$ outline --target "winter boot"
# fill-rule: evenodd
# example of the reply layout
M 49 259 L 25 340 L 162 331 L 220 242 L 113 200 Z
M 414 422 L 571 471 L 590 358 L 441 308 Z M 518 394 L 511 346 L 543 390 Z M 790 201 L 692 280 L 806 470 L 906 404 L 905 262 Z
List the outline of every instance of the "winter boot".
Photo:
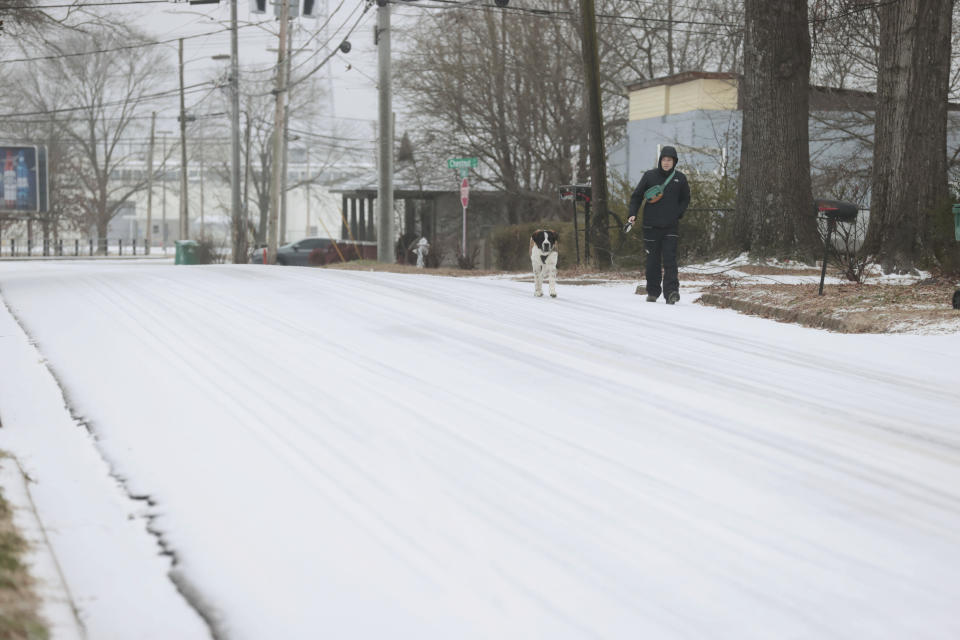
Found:
M 678 292 L 671 292 L 667 297 L 666 303 L 672 305 L 676 303 L 680 298 Z
M 647 295 L 646 300 L 648 302 L 657 302 L 658 297 L 653 295 Z

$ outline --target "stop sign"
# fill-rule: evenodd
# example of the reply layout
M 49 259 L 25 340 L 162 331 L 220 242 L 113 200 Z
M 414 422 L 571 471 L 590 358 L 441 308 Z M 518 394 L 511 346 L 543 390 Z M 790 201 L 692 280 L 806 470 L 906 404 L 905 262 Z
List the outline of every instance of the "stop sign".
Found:
M 460 197 L 462 205 L 465 209 L 468 205 L 469 195 L 469 186 L 467 178 L 463 178 L 460 187 Z

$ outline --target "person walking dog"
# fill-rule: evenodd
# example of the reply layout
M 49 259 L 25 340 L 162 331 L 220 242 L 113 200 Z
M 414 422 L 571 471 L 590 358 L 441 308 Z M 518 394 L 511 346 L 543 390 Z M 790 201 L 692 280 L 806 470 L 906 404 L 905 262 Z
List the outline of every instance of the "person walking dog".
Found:
M 662 292 L 668 305 L 679 301 L 679 284 L 677 258 L 679 221 L 683 216 L 690 202 L 690 191 L 686 176 L 675 168 L 679 159 L 673 146 L 665 146 L 661 151 L 657 167 L 645 172 L 631 197 L 628 221 L 632 225 L 641 210 L 644 244 L 647 251 L 646 270 L 647 302 L 656 302 Z

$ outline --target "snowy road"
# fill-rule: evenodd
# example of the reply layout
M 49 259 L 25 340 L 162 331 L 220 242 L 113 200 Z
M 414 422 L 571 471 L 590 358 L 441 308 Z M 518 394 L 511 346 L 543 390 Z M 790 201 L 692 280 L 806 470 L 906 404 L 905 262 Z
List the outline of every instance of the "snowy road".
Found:
M 960 572 L 960 336 L 848 336 L 795 327 L 694 305 L 652 305 L 632 293 L 634 284 L 559 287 L 559 299 L 533 298 L 531 284 L 510 281 L 252 266 L 174 267 L 154 264 L 0 264 L 0 295 L 50 364 L 72 409 L 96 433 L 100 451 L 131 493 L 152 497 L 153 524 L 178 559 L 177 568 L 223 636 L 231 639 L 296 638 L 960 638 Z

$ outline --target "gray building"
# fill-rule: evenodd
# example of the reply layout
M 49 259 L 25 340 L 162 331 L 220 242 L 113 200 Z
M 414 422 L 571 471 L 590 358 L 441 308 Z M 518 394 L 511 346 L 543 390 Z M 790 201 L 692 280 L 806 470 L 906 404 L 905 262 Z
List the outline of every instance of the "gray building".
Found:
M 671 76 L 638 82 L 629 86 L 629 116 L 624 141 L 609 152 L 609 170 L 636 184 L 645 170 L 656 166 L 660 146 L 669 145 L 677 148 L 683 172 L 698 174 L 736 175 L 739 164 L 742 109 L 738 75 L 727 73 L 685 72 Z M 869 201 L 869 190 L 875 99 L 874 93 L 855 90 L 810 87 L 810 153 L 815 195 L 841 197 L 866 205 Z M 960 105 L 950 104 L 948 116 L 948 153 L 952 155 L 960 146 Z

